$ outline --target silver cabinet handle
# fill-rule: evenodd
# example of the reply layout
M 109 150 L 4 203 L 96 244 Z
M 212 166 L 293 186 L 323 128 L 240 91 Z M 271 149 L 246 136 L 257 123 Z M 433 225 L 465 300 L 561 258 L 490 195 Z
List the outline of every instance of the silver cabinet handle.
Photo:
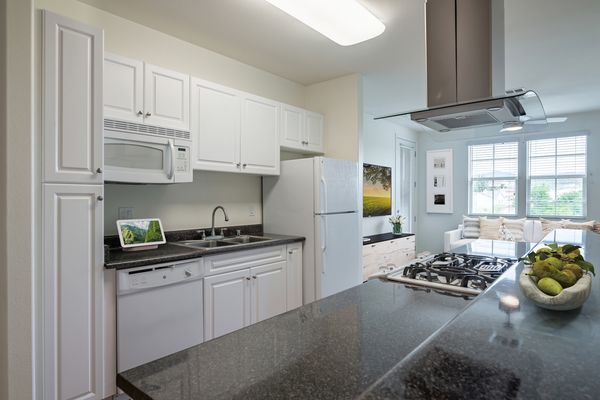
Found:
M 293 250 L 289 250 L 288 252 L 289 254 L 293 254 Z
M 250 280 L 251 278 L 250 277 L 246 277 L 246 280 Z
M 257 279 L 257 276 L 254 276 L 251 278 L 256 279 Z
M 100 174 L 104 173 L 103 172 L 102 168 L 97 168 L 96 171 L 96 173 Z
M 237 163 L 236 166 L 238 168 L 242 167 L 241 166 L 241 163 Z
M 142 116 L 143 115 L 143 111 L 139 110 L 137 113 L 138 116 Z
M 241 167 L 246 168 L 247 166 L 247 164 L 245 163 L 241 165 L 243 166 Z
M 150 117 L 152 114 L 150 112 L 146 112 L 145 117 Z
M 97 196 L 97 198 L 98 201 L 103 201 L 104 199 L 105 198 L 101 195 Z

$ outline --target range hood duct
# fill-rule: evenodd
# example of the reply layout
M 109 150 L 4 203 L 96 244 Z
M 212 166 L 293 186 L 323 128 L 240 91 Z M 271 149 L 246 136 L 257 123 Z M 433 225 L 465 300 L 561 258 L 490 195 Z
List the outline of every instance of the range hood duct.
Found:
M 427 39 L 427 56 L 428 108 L 424 110 L 398 113 L 375 118 L 380 119 L 409 115 L 411 120 L 442 133 L 463 129 L 491 126 L 522 125 L 529 121 L 544 123 L 546 118 L 541 101 L 534 91 L 519 89 L 508 92 L 504 92 L 504 0 L 427 0 L 426 13 Z

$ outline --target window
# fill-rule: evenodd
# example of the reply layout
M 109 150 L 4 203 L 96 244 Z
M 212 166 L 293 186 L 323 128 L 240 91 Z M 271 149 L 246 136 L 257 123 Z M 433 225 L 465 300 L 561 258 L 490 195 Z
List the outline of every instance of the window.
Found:
M 470 214 L 476 214 L 517 215 L 517 207 L 518 151 L 518 142 L 477 145 L 469 146 Z
M 527 201 L 527 215 L 532 216 L 561 217 L 585 217 L 586 210 L 587 136 L 575 136 L 549 139 L 527 141 L 527 154 L 528 160 L 527 164 L 528 178 Z

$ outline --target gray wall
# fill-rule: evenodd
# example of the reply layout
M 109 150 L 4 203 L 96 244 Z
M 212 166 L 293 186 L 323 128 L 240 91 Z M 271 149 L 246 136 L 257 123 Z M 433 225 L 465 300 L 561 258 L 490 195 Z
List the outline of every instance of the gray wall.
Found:
M 589 133 L 588 142 L 588 214 L 586 220 L 600 220 L 600 182 L 597 177 L 600 176 L 600 159 L 596 155 L 600 149 L 600 111 L 568 115 L 569 119 L 564 123 L 550 125 L 541 132 L 515 135 L 499 135 L 496 128 L 492 129 L 443 134 L 421 132 L 419 136 L 417 163 L 417 197 L 418 201 L 417 228 L 417 243 L 418 251 L 428 250 L 434 252 L 443 251 L 443 232 L 454 229 L 461 223 L 463 215 L 468 215 L 468 145 L 473 144 L 517 140 L 524 142 L 530 139 L 572 134 Z M 442 149 L 453 148 L 454 169 L 453 174 L 454 210 L 453 214 L 430 214 L 426 212 L 426 154 L 428 150 Z M 519 182 L 519 204 L 518 217 L 525 217 L 525 165 L 522 161 L 520 167 L 521 174 Z M 524 144 L 521 148 L 524 152 Z

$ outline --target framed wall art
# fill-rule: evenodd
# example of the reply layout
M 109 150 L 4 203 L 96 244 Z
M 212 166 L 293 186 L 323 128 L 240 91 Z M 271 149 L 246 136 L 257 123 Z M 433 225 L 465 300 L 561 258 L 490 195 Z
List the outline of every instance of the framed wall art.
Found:
M 427 174 L 427 188 L 426 192 L 427 200 L 427 213 L 453 213 L 453 156 L 452 149 L 444 149 L 442 150 L 432 150 L 427 152 L 427 166 L 426 170 Z
M 363 217 L 386 216 L 391 215 L 392 201 L 392 172 L 391 167 L 381 166 L 369 164 L 363 164 Z

